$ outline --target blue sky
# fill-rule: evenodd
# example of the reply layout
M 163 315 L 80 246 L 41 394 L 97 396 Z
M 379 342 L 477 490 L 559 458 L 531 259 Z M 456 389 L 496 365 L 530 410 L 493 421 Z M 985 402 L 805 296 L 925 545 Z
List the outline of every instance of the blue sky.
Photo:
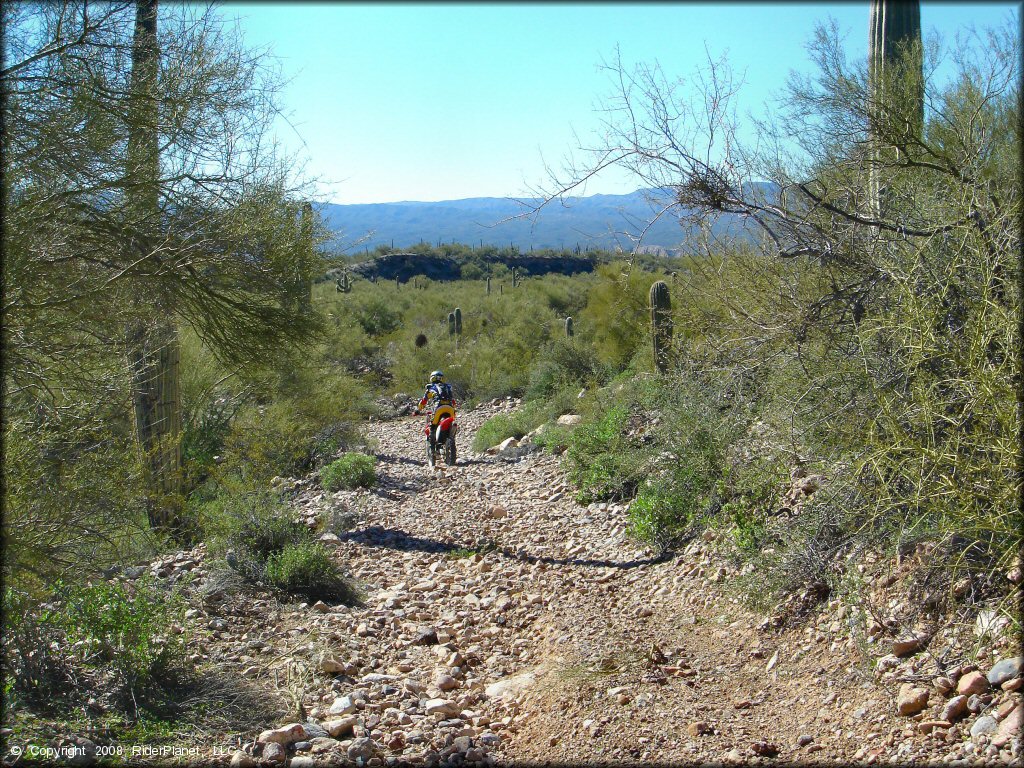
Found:
M 866 1 L 837 3 L 604 3 L 600 4 L 282 3 L 228 3 L 219 10 L 226 20 L 238 19 L 248 45 L 270 47 L 291 81 L 282 98 L 291 124 L 280 121 L 277 135 L 284 146 L 304 159 L 306 172 L 321 179 L 318 192 L 327 201 L 345 203 L 454 199 L 480 196 L 521 197 L 545 181 L 544 160 L 554 166 L 599 128 L 601 101 L 610 94 L 609 75 L 598 67 L 619 49 L 625 64 L 658 62 L 669 76 L 687 76 L 711 54 L 715 59 L 726 53 L 733 69 L 744 76 L 741 109 L 756 110 L 783 85 L 790 70 L 809 71 L 806 48 L 816 22 L 833 17 L 845 34 L 849 59 L 866 55 L 869 5 Z M 979 28 L 1019 18 L 1019 3 L 921 2 L 924 34 L 937 33 L 950 43 L 958 30 L 974 23 Z M 625 174 L 612 172 L 588 184 L 585 194 L 630 192 L 639 185 Z

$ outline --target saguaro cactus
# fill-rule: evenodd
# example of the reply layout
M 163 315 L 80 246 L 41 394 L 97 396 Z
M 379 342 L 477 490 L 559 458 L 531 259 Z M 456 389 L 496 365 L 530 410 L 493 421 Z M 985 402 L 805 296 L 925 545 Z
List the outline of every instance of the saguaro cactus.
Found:
M 400 276 L 396 275 L 395 280 L 395 282 L 396 290 L 400 289 Z
M 905 145 L 921 133 L 923 125 L 923 60 L 921 42 L 920 3 L 916 0 L 872 0 L 870 7 L 869 32 L 869 97 L 870 131 L 875 146 L 870 178 L 870 200 L 875 216 L 883 214 L 883 181 L 880 177 L 880 167 L 885 160 L 883 148 L 892 144 Z
M 454 313 L 455 331 L 456 335 L 461 335 L 462 331 L 462 314 L 460 308 L 455 308 Z
M 650 287 L 650 305 L 654 362 L 659 372 L 663 374 L 667 372 L 669 352 L 672 336 L 672 325 L 670 295 L 668 285 L 663 281 L 657 281 Z
M 139 306 L 151 305 L 153 312 L 152 323 L 137 317 L 127 329 L 128 360 L 131 371 L 135 429 L 147 493 L 146 508 L 151 527 L 172 533 L 181 533 L 182 463 L 181 439 L 182 415 L 180 384 L 180 347 L 177 329 L 172 321 L 175 298 L 169 292 L 161 290 L 152 296 L 141 293 L 133 297 Z M 161 234 L 159 201 L 160 189 L 160 166 L 157 105 L 160 52 L 157 32 L 158 0 L 137 0 L 135 25 L 131 57 L 130 102 L 128 112 L 127 178 L 132 182 L 126 192 L 131 221 L 141 232 L 139 251 L 130 257 L 152 259 L 147 254 L 150 242 L 159 242 Z
M 565 325 L 564 323 L 565 333 L 566 337 L 571 338 L 574 334 L 574 329 L 573 318 L 570 316 L 565 318 Z
M 518 286 L 519 282 L 517 268 L 513 266 L 511 271 L 512 283 L 512 287 L 515 288 Z
M 448 313 L 448 331 L 450 336 L 454 337 L 456 333 L 456 318 L 454 313 Z
M 491 291 L 491 278 L 487 276 L 486 281 L 486 291 L 487 295 L 490 295 Z
M 299 305 L 304 311 L 310 311 L 312 300 L 312 276 L 315 259 L 313 226 L 313 212 L 312 205 L 309 201 L 302 203 L 299 226 L 299 252 L 296 261 L 296 272 L 294 288 Z

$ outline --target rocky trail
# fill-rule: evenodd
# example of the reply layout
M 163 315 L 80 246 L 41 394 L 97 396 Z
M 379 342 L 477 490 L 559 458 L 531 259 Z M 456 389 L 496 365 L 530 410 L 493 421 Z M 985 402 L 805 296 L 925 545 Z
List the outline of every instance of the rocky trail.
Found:
M 719 555 L 711 534 L 658 561 L 627 536 L 624 504 L 578 505 L 554 455 L 520 450 L 491 456 L 470 453 L 473 432 L 488 417 L 517 404 L 504 400 L 461 414 L 458 465 L 429 470 L 423 455 L 420 417 L 372 423 L 365 429 L 379 456 L 377 488 L 326 494 L 312 477 L 291 490 L 299 517 L 334 521 L 322 538 L 336 549 L 337 560 L 362 587 L 365 603 L 356 607 L 278 603 L 269 596 L 217 597 L 215 590 L 193 618 L 201 628 L 195 659 L 210 661 L 269 688 L 292 691 L 300 719 L 266 723 L 264 730 L 232 735 L 226 747 L 205 758 L 234 765 L 283 764 L 306 766 L 355 762 L 365 765 L 774 762 L 1020 764 L 1021 661 L 1010 647 L 979 664 L 962 663 L 954 639 L 941 654 L 936 640 L 897 647 L 877 623 L 860 635 L 857 611 L 836 597 L 798 621 L 783 621 L 783 610 L 765 618 L 743 607 L 736 584 L 741 573 Z M 152 564 L 165 577 L 187 566 L 203 579 L 202 550 Z M 877 563 L 879 586 L 892 585 L 887 564 Z

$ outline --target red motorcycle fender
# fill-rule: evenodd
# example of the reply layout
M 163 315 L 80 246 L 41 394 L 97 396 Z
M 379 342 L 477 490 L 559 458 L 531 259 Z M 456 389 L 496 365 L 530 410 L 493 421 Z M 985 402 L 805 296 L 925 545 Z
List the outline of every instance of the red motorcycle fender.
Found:
M 453 427 L 454 423 L 454 418 L 450 417 L 446 417 L 441 420 L 438 425 L 442 431 L 448 431 Z

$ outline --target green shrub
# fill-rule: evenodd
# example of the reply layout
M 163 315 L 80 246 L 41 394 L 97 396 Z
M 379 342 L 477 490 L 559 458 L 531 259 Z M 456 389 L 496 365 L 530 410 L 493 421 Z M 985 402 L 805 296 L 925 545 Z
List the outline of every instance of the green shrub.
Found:
M 571 436 L 565 456 L 565 464 L 569 478 L 578 488 L 577 499 L 580 503 L 587 504 L 595 501 L 628 498 L 633 495 L 641 479 L 642 453 L 631 446 L 625 437 L 624 432 L 629 411 L 624 405 L 618 405 L 609 409 L 593 421 L 585 421 L 579 425 Z
M 26 593 L 7 587 L 3 594 L 3 655 L 5 704 L 10 704 L 15 693 L 33 697 L 38 696 L 46 698 L 50 693 L 68 689 L 74 679 L 67 653 L 67 645 L 61 633 L 54 610 L 42 607 Z
M 573 430 L 564 426 L 552 423 L 545 427 L 545 429 L 534 437 L 534 442 L 546 450 L 550 453 L 558 453 L 563 452 L 568 448 Z
M 322 543 L 309 540 L 300 540 L 285 544 L 283 548 L 268 557 L 266 563 L 267 578 L 271 585 L 285 592 L 321 596 L 336 589 L 340 581 L 337 569 L 331 558 L 328 550 Z
M 560 391 L 569 388 L 576 388 L 605 380 L 610 374 L 610 368 L 599 361 L 593 347 L 574 338 L 559 338 L 546 347 L 532 369 L 525 397 L 529 400 L 538 400 L 552 397 Z
M 228 564 L 251 582 L 264 585 L 286 593 L 302 595 L 314 600 L 320 599 L 350 602 L 359 599 L 355 588 L 343 578 L 325 546 L 315 540 L 308 527 L 289 518 L 287 507 L 280 501 L 267 494 L 254 499 L 228 540 Z
M 662 552 L 703 518 L 715 512 L 720 501 L 715 482 L 721 473 L 721 455 L 713 435 L 706 429 L 694 429 L 676 446 L 668 469 L 662 469 L 656 477 L 645 482 L 630 508 L 630 526 L 632 534 Z
M 482 452 L 491 447 L 499 444 L 509 437 L 522 438 L 530 429 L 521 411 L 509 414 L 500 413 L 490 418 L 479 427 L 475 435 L 472 447 L 474 451 Z
M 322 485 L 326 491 L 335 491 L 341 489 L 352 489 L 360 487 L 368 488 L 374 486 L 377 480 L 375 470 L 376 458 L 363 454 L 354 452 L 349 452 L 322 469 L 320 476 Z
M 144 577 L 130 584 L 104 582 L 71 588 L 65 592 L 57 619 L 70 643 L 82 642 L 87 651 L 87 660 L 112 667 L 128 690 L 132 692 L 161 676 L 182 659 L 185 646 L 184 634 L 171 631 L 171 623 L 183 623 L 185 603 L 179 590 L 167 591 Z
M 680 534 L 687 529 L 694 513 L 693 499 L 684 494 L 661 487 L 652 487 L 642 488 L 629 507 L 629 533 L 644 542 L 654 547 L 659 554 L 665 551 Z
M 14 691 L 45 699 L 64 694 L 82 682 L 77 679 L 83 666 L 113 680 L 125 702 L 134 701 L 145 689 L 165 678 L 169 670 L 183 664 L 187 636 L 171 625 L 184 626 L 185 601 L 179 589 L 168 590 L 147 577 L 130 583 L 114 582 L 74 585 L 56 582 L 49 597 L 41 601 L 9 589 L 4 593 L 4 664 Z

